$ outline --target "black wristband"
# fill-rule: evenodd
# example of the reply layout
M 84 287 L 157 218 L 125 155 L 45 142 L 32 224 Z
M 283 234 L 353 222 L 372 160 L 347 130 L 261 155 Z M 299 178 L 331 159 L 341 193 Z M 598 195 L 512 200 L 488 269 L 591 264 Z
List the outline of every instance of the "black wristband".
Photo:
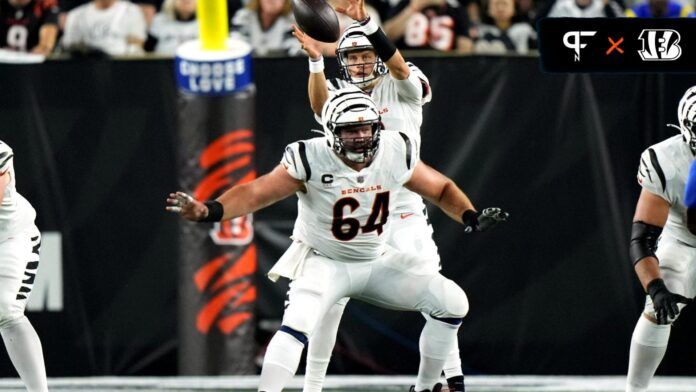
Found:
M 209 200 L 203 203 L 208 209 L 208 215 L 204 218 L 199 221 L 204 222 L 217 222 L 221 221 L 223 216 L 224 210 L 223 205 L 219 202 L 215 200 Z
M 396 53 L 397 49 L 393 42 L 392 43 L 381 28 L 378 28 L 375 32 L 367 36 L 368 40 L 373 46 L 378 57 L 385 63 Z
M 473 230 L 478 226 L 478 213 L 475 211 L 470 209 L 466 209 L 462 215 L 462 221 L 464 225 L 464 226 L 469 227 Z
M 662 278 L 657 278 L 649 282 L 646 288 L 647 293 L 649 294 L 651 298 L 653 298 L 655 294 L 663 290 L 667 290 L 667 289 Z

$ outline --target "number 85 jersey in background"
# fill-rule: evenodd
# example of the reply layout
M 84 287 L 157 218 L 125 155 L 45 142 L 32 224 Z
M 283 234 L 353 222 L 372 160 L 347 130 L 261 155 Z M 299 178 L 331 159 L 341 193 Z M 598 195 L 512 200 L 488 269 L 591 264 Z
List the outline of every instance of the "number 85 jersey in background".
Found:
M 292 177 L 304 182 L 306 191 L 298 193 L 298 215 L 293 232 L 293 239 L 302 242 L 328 257 L 342 262 L 360 262 L 373 261 L 384 252 L 389 224 L 389 215 L 393 208 L 393 196 L 410 178 L 418 158 L 416 148 L 412 140 L 403 133 L 394 131 L 382 131 L 378 149 L 370 165 L 358 171 L 348 167 L 328 145 L 324 136 L 294 143 L 287 146 L 281 163 Z

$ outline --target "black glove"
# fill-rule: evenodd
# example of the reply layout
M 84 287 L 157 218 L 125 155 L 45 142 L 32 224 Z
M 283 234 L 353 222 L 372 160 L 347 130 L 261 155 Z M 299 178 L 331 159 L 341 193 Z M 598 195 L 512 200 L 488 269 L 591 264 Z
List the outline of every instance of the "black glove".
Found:
M 486 208 L 480 212 L 472 210 L 466 210 L 462 215 L 462 220 L 465 227 L 465 232 L 470 233 L 474 231 L 484 231 L 493 228 L 501 222 L 506 221 L 509 216 L 509 214 L 496 207 Z
M 680 303 L 687 304 L 692 302 L 692 299 L 670 292 L 666 287 L 663 280 L 659 278 L 653 280 L 648 284 L 647 289 L 649 296 L 651 297 L 656 314 L 658 324 L 662 325 L 667 324 L 670 319 L 674 319 L 679 315 L 680 311 L 677 304 Z

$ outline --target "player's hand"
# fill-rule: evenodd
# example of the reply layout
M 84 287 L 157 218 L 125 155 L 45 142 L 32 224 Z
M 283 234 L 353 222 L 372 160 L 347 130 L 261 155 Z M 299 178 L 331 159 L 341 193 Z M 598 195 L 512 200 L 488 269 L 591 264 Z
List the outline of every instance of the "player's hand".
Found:
M 651 297 L 656 314 L 658 324 L 662 325 L 667 324 L 678 316 L 680 312 L 678 304 L 680 303 L 685 304 L 691 303 L 693 300 L 678 294 L 670 292 L 666 287 L 663 280 L 659 278 L 653 280 L 648 284 L 647 289 L 648 293 Z
M 321 56 L 318 42 L 303 32 L 300 28 L 293 24 L 292 27 L 293 31 L 292 33 L 295 38 L 300 42 L 302 50 L 306 52 L 310 59 L 314 60 L 318 60 Z
M 336 11 L 345 15 L 357 21 L 362 21 L 368 18 L 368 16 L 365 5 L 364 0 L 347 0 L 349 6 L 345 7 L 338 6 L 334 8 Z
M 177 213 L 188 220 L 193 221 L 199 221 L 208 216 L 208 208 L 202 203 L 191 196 L 178 190 L 176 193 L 170 193 L 167 199 L 167 203 L 166 210 L 168 211 Z
M 647 286 L 647 290 L 653 302 L 653 306 L 656 312 L 658 324 L 667 324 L 672 319 L 676 318 L 680 312 L 678 305 L 678 303 L 687 304 L 692 302 L 692 299 L 683 296 L 669 291 L 666 287 L 662 279 L 657 278 L 651 281 Z
M 465 226 L 465 232 L 470 233 L 476 231 L 480 232 L 488 230 L 496 226 L 500 223 L 506 221 L 509 216 L 509 214 L 496 207 L 489 208 L 486 208 L 482 211 L 467 210 L 464 214 L 462 219 Z

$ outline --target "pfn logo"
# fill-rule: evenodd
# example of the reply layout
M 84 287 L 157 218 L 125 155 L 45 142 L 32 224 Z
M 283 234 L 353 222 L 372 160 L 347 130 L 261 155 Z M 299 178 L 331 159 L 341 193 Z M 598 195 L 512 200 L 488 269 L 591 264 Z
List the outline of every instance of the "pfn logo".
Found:
M 581 37 L 590 37 L 595 35 L 598 31 L 570 31 L 565 34 L 563 38 L 563 42 L 565 47 L 571 49 L 575 52 L 574 61 L 580 61 L 580 54 L 581 50 L 587 46 L 587 43 L 581 43 Z
M 638 37 L 642 42 L 643 49 L 638 51 L 640 56 L 643 61 L 672 61 L 676 60 L 680 57 L 682 52 L 681 48 L 678 44 L 680 40 L 680 35 L 677 31 L 669 29 L 644 29 Z

